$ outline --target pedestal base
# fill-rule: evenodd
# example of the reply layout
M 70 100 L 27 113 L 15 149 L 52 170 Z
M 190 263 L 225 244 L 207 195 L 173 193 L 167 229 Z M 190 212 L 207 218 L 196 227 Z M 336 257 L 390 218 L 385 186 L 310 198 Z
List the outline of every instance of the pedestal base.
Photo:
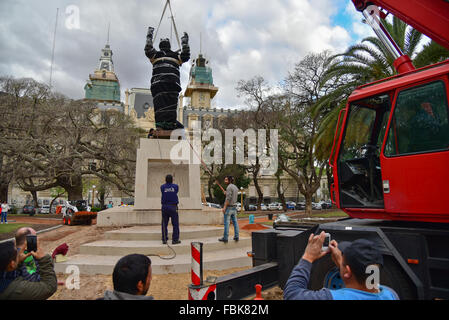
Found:
M 161 210 L 144 210 L 136 209 L 131 206 L 127 207 L 118 207 L 104 210 L 98 213 L 97 218 L 97 226 L 102 227 L 108 227 L 115 226 L 120 227 L 140 225 L 161 225 Z M 204 207 L 199 210 L 192 210 L 182 209 L 178 210 L 180 225 L 218 225 L 223 224 L 223 215 L 222 210 L 208 207 Z

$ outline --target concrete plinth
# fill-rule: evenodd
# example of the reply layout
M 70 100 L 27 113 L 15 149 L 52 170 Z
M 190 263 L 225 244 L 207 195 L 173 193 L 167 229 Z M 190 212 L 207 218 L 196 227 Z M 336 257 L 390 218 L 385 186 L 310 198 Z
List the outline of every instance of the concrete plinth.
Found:
M 140 141 L 140 147 L 137 151 L 135 189 L 135 208 L 143 210 L 160 210 L 161 206 L 161 195 L 160 186 L 165 183 L 165 178 L 167 174 L 171 174 L 174 180 L 173 182 L 179 186 L 179 194 L 178 192 L 179 203 L 178 208 L 181 210 L 202 210 L 201 195 L 200 172 L 200 165 L 193 163 L 190 158 L 190 146 L 186 140 L 148 139 L 141 138 Z
M 175 183 L 179 186 L 178 197 L 179 201 L 178 208 L 180 225 L 215 225 L 224 223 L 222 210 L 203 206 L 201 200 L 200 165 L 194 163 L 191 158 L 190 146 L 186 140 L 148 139 L 141 138 L 137 153 L 135 187 L 135 206 L 117 207 L 101 211 L 97 216 L 97 225 L 102 227 L 113 226 L 161 225 L 161 195 L 160 186 L 165 183 L 166 174 L 172 174 Z
M 131 206 L 126 207 L 118 207 L 105 210 L 98 213 L 97 218 L 97 226 L 103 227 L 118 226 L 120 227 L 142 225 L 161 225 L 161 210 L 147 210 L 137 209 Z M 204 207 L 198 210 L 178 209 L 179 221 L 181 225 L 218 225 L 223 224 L 223 215 L 220 209 Z

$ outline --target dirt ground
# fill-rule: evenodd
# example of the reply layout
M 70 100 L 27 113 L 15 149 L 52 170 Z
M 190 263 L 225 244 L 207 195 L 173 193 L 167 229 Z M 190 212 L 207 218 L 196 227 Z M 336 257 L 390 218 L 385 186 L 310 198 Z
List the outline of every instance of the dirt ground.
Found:
M 68 257 L 78 253 L 80 245 L 90 242 L 103 239 L 106 231 L 112 230 L 115 228 L 100 228 L 95 225 L 89 226 L 65 226 L 39 234 L 38 239 L 43 249 L 50 254 L 60 244 L 65 243 L 69 246 Z M 70 290 L 66 288 L 65 283 L 68 275 L 64 274 L 58 274 L 58 290 L 49 300 L 92 300 L 102 297 L 105 291 L 113 289 L 112 278 L 110 275 L 80 275 L 80 289 L 74 289 Z M 188 286 L 191 282 L 190 273 L 177 274 L 153 275 L 152 281 L 148 294 L 159 300 L 186 300 L 188 297 Z M 62 224 L 60 220 L 37 218 L 16 217 L 16 223 L 29 223 L 33 225 L 55 225 Z M 282 299 L 282 290 L 279 288 L 273 288 L 269 290 L 263 291 L 262 296 L 265 299 L 277 300 Z M 221 276 L 246 269 L 248 268 L 235 268 L 221 271 L 204 271 L 204 280 L 209 276 Z

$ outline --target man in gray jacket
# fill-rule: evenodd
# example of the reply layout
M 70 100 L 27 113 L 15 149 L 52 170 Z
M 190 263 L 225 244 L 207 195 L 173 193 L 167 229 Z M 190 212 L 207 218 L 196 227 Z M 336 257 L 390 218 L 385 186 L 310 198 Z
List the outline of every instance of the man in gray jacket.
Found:
M 17 250 L 15 243 L 11 241 L 0 243 L 0 300 L 43 300 L 52 296 L 57 291 L 57 280 L 55 272 L 53 268 L 53 263 L 50 255 L 43 252 L 38 242 L 37 247 L 37 251 L 24 254 L 24 248 Z M 27 281 L 22 275 L 20 269 L 22 262 L 31 255 L 39 263 L 40 271 L 40 281 Z
M 236 203 L 238 199 L 238 193 L 239 191 L 236 185 L 233 184 L 234 180 L 234 176 L 228 176 L 224 178 L 224 182 L 228 185 L 226 189 L 226 197 L 224 205 L 222 210 L 224 215 L 224 232 L 223 237 L 218 240 L 225 243 L 229 242 L 228 241 L 229 230 L 230 218 L 234 226 L 234 240 L 237 241 L 239 240 L 239 229 L 237 219 L 236 217 L 237 215 Z

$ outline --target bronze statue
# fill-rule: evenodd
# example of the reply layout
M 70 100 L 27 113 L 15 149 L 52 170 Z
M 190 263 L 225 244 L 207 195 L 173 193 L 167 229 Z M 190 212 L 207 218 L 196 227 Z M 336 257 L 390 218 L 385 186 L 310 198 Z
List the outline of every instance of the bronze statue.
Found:
M 150 60 L 153 66 L 153 71 L 151 81 L 151 90 L 153 98 L 155 116 L 156 128 L 166 130 L 172 130 L 185 127 L 177 120 L 177 110 L 179 93 L 181 92 L 180 77 L 180 73 L 179 69 L 182 64 L 190 59 L 190 50 L 188 42 L 188 34 L 184 32 L 184 34 L 181 38 L 181 50 L 176 52 L 172 51 L 169 39 L 167 38 L 160 40 L 159 51 L 153 47 L 153 36 L 154 28 L 149 26 L 145 48 L 145 54 Z

